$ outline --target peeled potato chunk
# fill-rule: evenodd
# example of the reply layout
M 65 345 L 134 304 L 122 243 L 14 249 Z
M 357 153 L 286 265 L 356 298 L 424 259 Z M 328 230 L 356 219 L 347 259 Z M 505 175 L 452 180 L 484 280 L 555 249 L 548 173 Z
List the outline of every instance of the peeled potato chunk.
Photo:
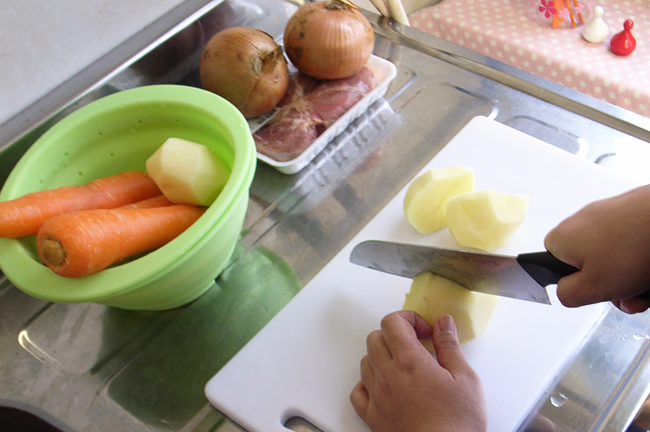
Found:
M 484 332 L 498 302 L 497 296 L 470 291 L 466 288 L 448 279 L 425 271 L 414 278 L 402 309 L 415 311 L 433 325 L 441 315 L 451 315 L 456 323 L 459 340 L 461 344 L 471 341 Z M 429 341 L 422 341 L 429 350 L 434 349 Z
M 453 196 L 473 190 L 475 181 L 474 171 L 470 168 L 461 165 L 431 169 L 412 181 L 407 190 L 403 205 L 405 215 L 408 222 L 421 234 L 430 234 L 447 227 L 447 202 Z
M 226 183 L 230 173 L 223 160 L 209 148 L 201 144 L 178 138 L 169 138 L 146 162 L 146 171 L 169 200 L 177 204 L 189 204 L 203 206 L 209 206 L 217 197 Z
M 449 200 L 447 207 L 447 214 L 449 229 L 452 235 L 460 245 L 487 251 L 491 251 L 505 245 L 522 223 L 527 213 L 529 198 L 523 195 L 511 194 L 495 190 L 482 190 L 458 195 Z

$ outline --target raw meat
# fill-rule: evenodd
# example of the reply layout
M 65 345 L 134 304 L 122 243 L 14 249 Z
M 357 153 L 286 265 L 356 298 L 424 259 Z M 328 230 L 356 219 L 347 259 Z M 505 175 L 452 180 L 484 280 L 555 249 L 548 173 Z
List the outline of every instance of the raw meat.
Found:
M 343 79 L 328 81 L 319 81 L 299 73 L 293 75 L 286 93 L 279 105 L 280 109 L 271 121 L 255 133 L 254 137 L 258 151 L 278 161 L 287 161 L 295 158 L 331 125 L 376 86 L 383 78 L 377 70 L 366 65 L 358 73 L 351 77 Z

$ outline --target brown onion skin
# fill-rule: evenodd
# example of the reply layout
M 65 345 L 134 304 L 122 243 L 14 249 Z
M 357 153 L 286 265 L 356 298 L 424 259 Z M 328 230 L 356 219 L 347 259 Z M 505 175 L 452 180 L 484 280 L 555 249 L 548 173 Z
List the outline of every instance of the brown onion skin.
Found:
M 212 92 L 231 102 L 247 118 L 257 117 L 273 109 L 285 94 L 289 81 L 288 66 L 281 47 L 266 33 L 256 29 L 241 27 L 234 27 L 220 31 L 211 38 L 204 47 L 200 60 L 199 71 L 201 83 L 204 89 Z
M 369 22 L 357 7 L 350 6 L 332 7 L 331 3 L 343 3 L 336 0 L 318 1 L 304 5 L 290 18 L 285 28 L 284 37 L 284 48 L 289 59 L 298 70 L 307 75 L 320 80 L 346 78 L 358 72 L 368 60 L 374 48 L 374 33 Z

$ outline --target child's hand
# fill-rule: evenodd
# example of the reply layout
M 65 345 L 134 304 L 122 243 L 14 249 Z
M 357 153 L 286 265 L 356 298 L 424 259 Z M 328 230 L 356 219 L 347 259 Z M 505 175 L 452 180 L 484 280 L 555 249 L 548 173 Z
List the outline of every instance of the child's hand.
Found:
M 650 186 L 644 186 L 615 197 L 595 202 L 585 207 L 561 223 L 546 236 L 545 245 L 548 250 L 559 259 L 581 270 L 559 280 L 557 293 L 560 300 L 565 306 L 574 307 L 605 301 L 611 301 L 622 310 L 629 313 L 643 312 L 650 307 L 650 298 L 642 296 L 650 291 Z
M 487 429 L 486 406 L 480 379 L 468 363 L 459 344 L 453 319 L 449 316 L 440 317 L 434 328 L 419 315 L 411 311 L 399 311 L 388 315 L 381 321 L 381 330 L 374 331 L 367 338 L 367 355 L 361 360 L 361 380 L 353 390 L 350 399 L 356 411 L 373 432 L 481 432 Z M 437 360 L 423 347 L 418 339 L 433 339 Z

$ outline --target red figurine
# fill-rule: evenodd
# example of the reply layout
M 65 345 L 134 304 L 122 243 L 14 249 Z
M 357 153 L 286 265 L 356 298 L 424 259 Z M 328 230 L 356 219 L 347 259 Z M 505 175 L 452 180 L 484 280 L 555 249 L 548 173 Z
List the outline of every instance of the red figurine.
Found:
M 621 56 L 625 56 L 631 54 L 636 47 L 636 40 L 632 34 L 631 30 L 634 24 L 632 20 L 628 19 L 624 22 L 624 30 L 614 35 L 611 39 L 610 45 L 612 52 L 616 54 Z

